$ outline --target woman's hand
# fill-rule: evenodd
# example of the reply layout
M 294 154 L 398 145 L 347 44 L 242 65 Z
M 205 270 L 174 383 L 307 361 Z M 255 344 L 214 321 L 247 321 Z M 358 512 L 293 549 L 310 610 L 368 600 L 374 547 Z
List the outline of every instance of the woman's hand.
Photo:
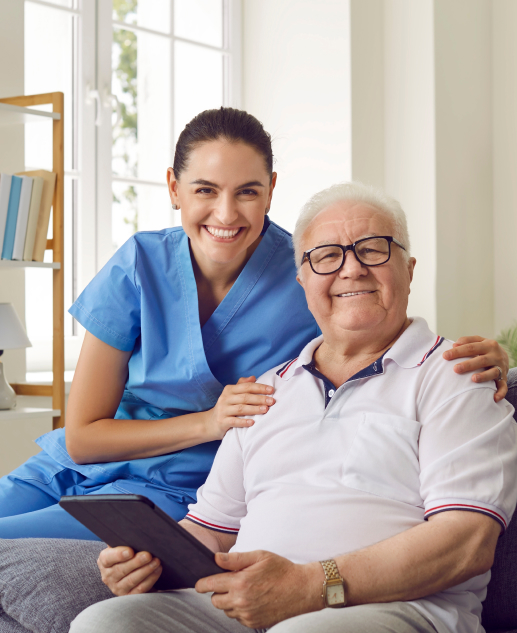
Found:
M 148 552 L 140 552 L 135 554 L 131 548 L 121 546 L 113 548 L 108 547 L 100 553 L 97 563 L 101 574 L 102 580 L 116 596 L 139 594 L 149 592 L 158 579 L 162 571 L 161 563 L 157 558 L 153 558 Z
M 240 379 L 236 385 L 226 385 L 215 407 L 207 412 L 207 426 L 206 433 L 211 440 L 221 440 L 229 429 L 233 427 L 248 427 L 254 424 L 252 420 L 237 416 L 252 416 L 267 413 L 270 407 L 274 405 L 275 400 L 271 395 L 274 391 L 272 386 L 256 383 L 256 378 L 252 376 Z
M 480 373 L 476 373 L 471 377 L 474 382 L 496 381 L 497 389 L 493 399 L 498 402 L 504 398 L 508 390 L 506 381 L 509 368 L 509 361 L 508 356 L 504 350 L 496 341 L 478 336 L 460 337 L 453 345 L 453 349 L 444 352 L 442 356 L 446 360 L 453 360 L 458 358 L 473 357 L 454 366 L 454 372 L 461 374 L 481 369 L 485 369 Z M 499 373 L 498 366 L 501 370 L 501 380 L 497 380 Z

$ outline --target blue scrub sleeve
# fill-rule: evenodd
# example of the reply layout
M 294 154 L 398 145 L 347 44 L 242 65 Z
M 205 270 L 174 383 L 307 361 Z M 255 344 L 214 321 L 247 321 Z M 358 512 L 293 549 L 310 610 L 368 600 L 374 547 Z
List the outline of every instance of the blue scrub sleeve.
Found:
M 132 237 L 120 248 L 87 286 L 69 310 L 70 314 L 87 330 L 104 342 L 121 351 L 132 351 L 141 329 L 141 294 L 136 282 L 137 252 L 135 239 Z

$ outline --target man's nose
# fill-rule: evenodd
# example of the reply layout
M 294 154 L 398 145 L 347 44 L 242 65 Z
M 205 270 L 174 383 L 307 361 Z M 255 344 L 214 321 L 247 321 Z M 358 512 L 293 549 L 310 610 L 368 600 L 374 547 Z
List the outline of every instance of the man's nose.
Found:
M 235 202 L 231 196 L 221 195 L 214 210 L 214 214 L 217 220 L 222 224 L 226 225 L 230 225 L 235 222 L 238 217 L 238 211 Z
M 349 277 L 354 277 L 363 276 L 368 273 L 368 268 L 358 260 L 355 254 L 351 249 L 345 253 L 345 260 L 339 272 L 339 276 L 344 278 Z

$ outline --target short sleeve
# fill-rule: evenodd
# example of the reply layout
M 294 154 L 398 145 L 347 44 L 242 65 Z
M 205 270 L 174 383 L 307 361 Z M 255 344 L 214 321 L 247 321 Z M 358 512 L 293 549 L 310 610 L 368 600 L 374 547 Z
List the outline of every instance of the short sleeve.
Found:
M 132 351 L 136 340 L 140 334 L 141 312 L 140 292 L 136 284 L 135 278 L 137 259 L 135 239 L 131 237 L 113 256 L 87 286 L 69 310 L 70 314 L 87 330 L 104 342 L 122 351 Z
M 239 532 L 241 519 L 246 515 L 246 509 L 243 466 L 243 458 L 240 433 L 247 430 L 232 428 L 226 434 L 218 450 L 211 470 L 205 484 L 197 490 L 197 503 L 189 505 L 189 511 L 186 518 L 204 527 L 217 531 L 235 534 Z
M 493 400 L 494 389 L 488 388 L 478 388 L 466 391 L 449 399 L 429 414 L 423 422 L 419 445 L 419 452 L 421 471 L 421 496 L 424 501 L 425 518 L 444 511 L 462 510 L 479 512 L 494 518 L 505 530 L 515 509 L 517 498 L 517 425 L 513 419 L 513 408 L 506 400 L 496 404 Z

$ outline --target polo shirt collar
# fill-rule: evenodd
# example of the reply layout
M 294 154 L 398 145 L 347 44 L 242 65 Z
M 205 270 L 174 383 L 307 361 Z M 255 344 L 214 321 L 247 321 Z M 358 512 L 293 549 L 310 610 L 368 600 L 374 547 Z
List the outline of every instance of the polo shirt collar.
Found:
M 424 318 L 418 317 L 410 317 L 411 323 L 405 331 L 395 343 L 388 351 L 384 357 L 384 361 L 391 359 L 401 367 L 406 368 L 413 368 L 421 366 L 425 361 L 444 341 L 444 337 L 438 336 L 431 332 Z
M 389 358 L 397 363 L 400 367 L 411 368 L 420 366 L 443 342 L 444 338 L 436 335 L 431 332 L 425 320 L 420 317 L 411 317 L 411 323 L 401 336 L 382 358 L 382 364 Z M 289 380 L 299 369 L 303 370 L 303 366 L 311 363 L 314 353 L 323 341 L 323 334 L 308 343 L 303 349 L 299 357 L 290 360 L 277 370 L 277 374 L 285 380 Z

